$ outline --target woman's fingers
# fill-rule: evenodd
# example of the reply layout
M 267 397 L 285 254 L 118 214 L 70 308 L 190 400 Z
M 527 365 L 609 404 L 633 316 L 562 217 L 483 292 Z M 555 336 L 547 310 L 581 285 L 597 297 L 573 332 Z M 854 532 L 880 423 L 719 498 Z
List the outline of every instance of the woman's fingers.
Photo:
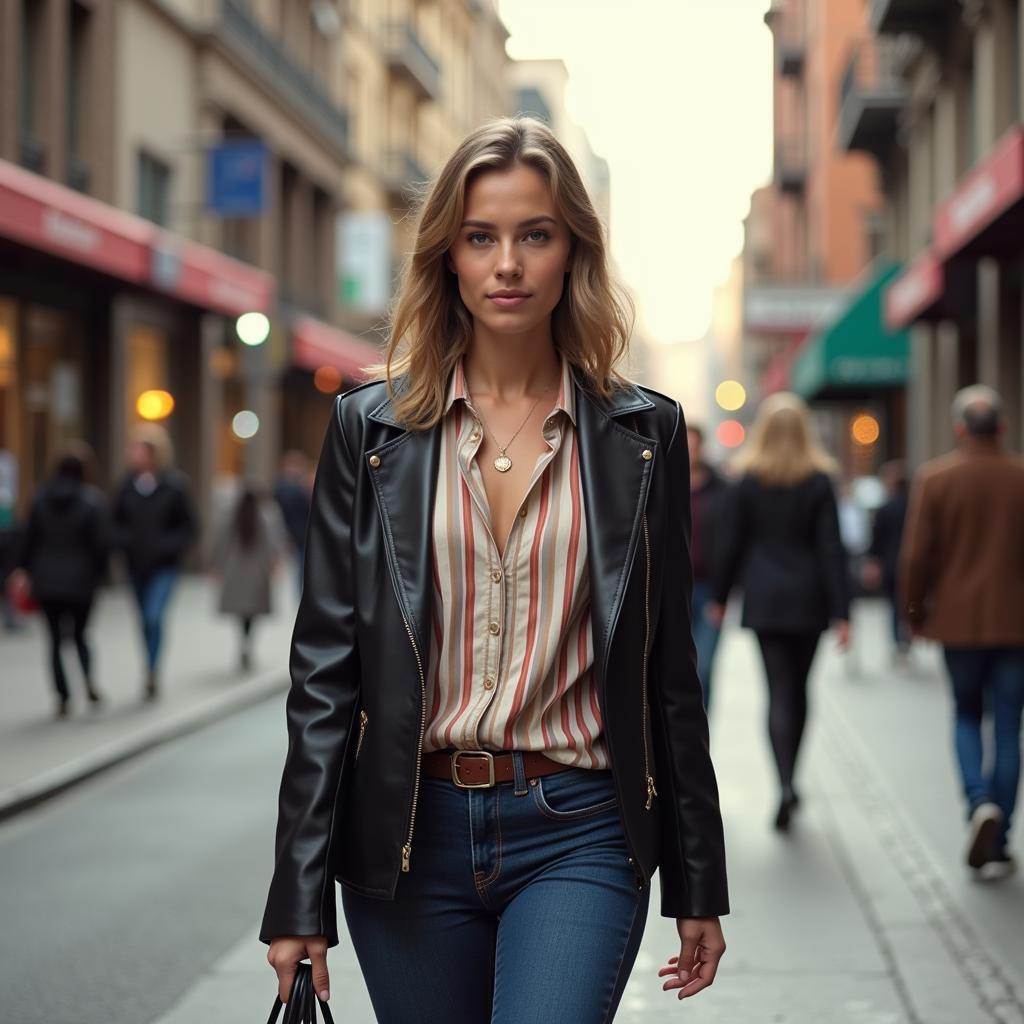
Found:
M 279 980 L 279 997 L 282 1003 L 286 1003 L 289 998 L 297 969 L 297 960 L 290 963 L 273 964 Z
M 326 942 L 310 943 L 307 948 L 312 967 L 312 978 L 314 990 L 322 1001 L 327 1002 L 330 996 L 329 987 L 329 978 L 326 957 Z

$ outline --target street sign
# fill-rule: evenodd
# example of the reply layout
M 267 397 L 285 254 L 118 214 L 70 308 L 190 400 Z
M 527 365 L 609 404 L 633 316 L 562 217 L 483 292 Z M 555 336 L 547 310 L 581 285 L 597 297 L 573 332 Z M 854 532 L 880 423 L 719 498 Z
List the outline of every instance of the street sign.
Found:
M 266 197 L 267 148 L 260 140 L 241 140 L 224 142 L 207 150 L 207 209 L 222 216 L 243 217 L 256 217 L 263 213 Z

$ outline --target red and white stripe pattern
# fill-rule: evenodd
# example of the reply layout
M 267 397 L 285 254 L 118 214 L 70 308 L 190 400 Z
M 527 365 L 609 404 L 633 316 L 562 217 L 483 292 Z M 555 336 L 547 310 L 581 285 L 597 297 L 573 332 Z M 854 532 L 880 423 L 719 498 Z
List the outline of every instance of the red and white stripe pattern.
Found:
M 444 416 L 434 520 L 432 644 L 427 677 L 428 724 L 424 739 L 425 752 L 450 748 L 539 751 L 564 764 L 603 769 L 609 766 L 595 684 L 587 542 L 575 422 L 575 399 L 570 365 L 563 358 L 560 392 L 542 430 L 550 450 L 540 456 L 502 558 L 491 533 L 488 501 L 476 456 L 482 441 L 483 429 L 466 390 L 462 360 L 452 374 Z

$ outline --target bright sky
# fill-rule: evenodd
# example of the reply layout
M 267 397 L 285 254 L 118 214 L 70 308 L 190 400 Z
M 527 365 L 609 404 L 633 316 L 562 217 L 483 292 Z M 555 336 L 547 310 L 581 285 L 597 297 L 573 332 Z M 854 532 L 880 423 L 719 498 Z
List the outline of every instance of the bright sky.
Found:
M 668 343 L 701 338 L 708 326 L 713 288 L 727 276 L 730 261 L 742 246 L 742 220 L 748 209 L 750 193 L 769 178 L 771 153 L 772 38 L 763 21 L 767 0 L 498 0 L 501 17 L 511 33 L 507 48 L 513 58 L 563 58 L 570 76 L 567 104 L 570 115 L 584 128 L 596 153 L 608 160 L 611 178 L 612 247 L 622 273 L 637 297 L 641 320 L 654 341 Z

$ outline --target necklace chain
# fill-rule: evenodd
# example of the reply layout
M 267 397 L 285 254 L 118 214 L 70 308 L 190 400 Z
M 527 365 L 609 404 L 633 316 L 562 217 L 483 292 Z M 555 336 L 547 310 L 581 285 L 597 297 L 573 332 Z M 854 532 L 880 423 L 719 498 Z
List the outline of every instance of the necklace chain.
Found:
M 502 446 L 488 426 L 481 413 L 477 411 L 478 416 L 485 429 L 491 436 L 498 450 L 498 454 L 493 463 L 496 470 L 503 473 L 509 471 L 512 467 L 512 460 L 507 454 L 507 450 L 526 425 L 544 395 L 549 393 L 553 388 L 549 387 L 543 390 L 541 395 L 535 400 L 522 423 L 506 444 Z M 471 402 L 475 398 L 467 380 L 467 389 Z

